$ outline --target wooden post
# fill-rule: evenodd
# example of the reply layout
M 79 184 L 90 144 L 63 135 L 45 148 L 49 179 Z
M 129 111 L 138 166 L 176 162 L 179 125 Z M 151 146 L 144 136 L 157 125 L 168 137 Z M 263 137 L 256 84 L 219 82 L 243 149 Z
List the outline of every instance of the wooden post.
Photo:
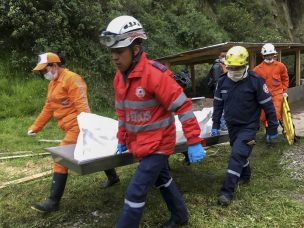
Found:
M 299 48 L 297 51 L 296 49 L 295 60 L 295 72 L 296 82 L 296 86 L 300 86 L 301 70 L 301 53 Z
M 191 80 L 192 84 L 192 88 L 193 94 L 192 96 L 196 96 L 196 90 L 195 75 L 195 69 L 193 64 L 191 65 L 190 66 Z
M 170 69 L 171 65 L 169 62 L 165 62 L 164 64 L 166 67 L 166 68 Z
M 251 51 L 249 55 L 249 68 L 252 69 L 256 66 L 256 51 Z
M 278 51 L 277 55 L 278 61 L 282 62 L 281 61 L 281 53 L 283 52 L 279 51 Z

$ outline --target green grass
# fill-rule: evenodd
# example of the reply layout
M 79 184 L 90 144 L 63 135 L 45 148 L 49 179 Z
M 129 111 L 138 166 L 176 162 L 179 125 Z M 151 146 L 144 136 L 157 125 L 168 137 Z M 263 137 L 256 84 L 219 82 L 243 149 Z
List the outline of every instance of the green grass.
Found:
M 223 208 L 217 205 L 217 196 L 226 171 L 230 147 L 227 145 L 209 148 L 207 152 L 208 156 L 204 161 L 198 164 L 187 166 L 182 163 L 183 156 L 180 154 L 170 157 L 171 174 L 176 182 L 184 198 L 190 214 L 190 222 L 188 227 L 304 227 L 304 181 L 291 179 L 288 171 L 284 170 L 280 162 L 283 153 L 287 153 L 290 148 L 284 141 L 270 146 L 262 142 L 262 132 L 258 136 L 258 142 L 254 149 L 250 160 L 253 174 L 251 184 L 238 187 L 236 196 L 232 204 L 227 208 Z M 121 179 L 121 183 L 105 190 L 98 189 L 100 182 L 106 179 L 103 172 L 80 176 L 71 172 L 67 184 L 65 193 L 61 202 L 60 211 L 45 215 L 41 215 L 30 209 L 30 205 L 40 201 L 48 196 L 50 187 L 50 177 L 42 178 L 31 182 L 10 186 L 0 190 L 0 227 L 114 227 L 123 203 L 124 193 L 136 167 L 135 165 L 117 168 L 118 173 Z M 25 132 L 35 119 L 44 102 L 46 82 L 26 74 L 21 79 L 0 64 L 0 98 L 4 105 L 0 112 L 0 152 L 10 152 L 31 150 L 35 153 L 44 152 L 43 148 L 57 145 L 57 143 L 41 143 L 38 139 L 59 139 L 63 138 L 63 133 L 56 125 L 55 121 L 51 121 L 36 137 L 28 137 Z M 9 181 L 47 170 L 52 169 L 52 160 L 50 156 L 25 158 L 0 162 L 0 184 Z M 146 205 L 140 227 L 158 227 L 169 218 L 169 214 L 158 190 L 152 189 L 148 196 Z M 113 116 L 112 107 L 102 111 L 102 115 Z
M 21 73 L 5 71 L 1 71 L 0 67 L 0 96 L 1 104 L 0 119 L 4 119 L 12 117 L 22 117 L 37 114 L 43 105 L 47 92 L 47 84 L 46 80 L 42 80 L 38 75 Z
M 238 187 L 236 196 L 232 204 L 227 208 L 223 208 L 217 205 L 216 200 L 226 170 L 228 156 L 230 152 L 230 146 L 211 147 L 208 151 L 209 155 L 202 163 L 186 167 L 182 162 L 183 156 L 179 154 L 171 157 L 170 162 L 172 169 L 171 173 L 183 195 L 190 214 L 190 227 L 300 227 L 304 225 L 304 202 L 299 200 L 299 196 L 304 196 L 304 182 L 292 180 L 286 171 L 279 166 L 281 156 L 289 147 L 283 142 L 270 146 L 264 144 L 260 135 L 258 143 L 254 150 L 250 160 L 253 173 L 251 184 Z M 113 227 L 118 217 L 119 212 L 123 204 L 123 195 L 125 191 L 136 166 L 136 164 L 117 169 L 121 179 L 121 183 L 111 188 L 104 190 L 99 189 L 99 183 L 105 179 L 104 173 L 95 173 L 90 175 L 82 176 L 72 173 L 69 178 L 64 196 L 62 200 L 60 211 L 44 216 L 40 215 L 30 209 L 30 205 L 43 199 L 48 196 L 50 185 L 50 177 L 28 183 L 12 186 L 1 190 L 0 197 L 1 210 L 0 215 L 1 226 L 6 227 L 52 227 L 57 226 L 70 227 L 77 223 L 81 227 Z M 149 194 L 140 227 L 158 227 L 170 216 L 158 190 L 153 189 Z M 95 217 L 92 212 L 97 213 Z

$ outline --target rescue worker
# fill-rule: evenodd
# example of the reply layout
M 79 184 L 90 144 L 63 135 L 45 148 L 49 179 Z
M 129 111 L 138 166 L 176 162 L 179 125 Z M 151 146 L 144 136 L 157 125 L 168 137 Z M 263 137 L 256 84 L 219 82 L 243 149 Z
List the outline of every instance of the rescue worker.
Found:
M 148 60 L 142 46 L 142 41 L 148 39 L 140 22 L 132 16 L 119 16 L 111 21 L 105 30 L 101 33 L 100 38 L 101 43 L 111 50 L 111 57 L 117 69 L 114 80 L 115 96 L 115 106 L 118 117 L 119 127 L 117 135 L 118 141 L 118 150 L 120 154 L 127 148 L 139 160 L 139 164 L 128 186 L 123 207 L 116 227 L 138 227 L 142 216 L 147 194 L 154 184 L 159 189 L 172 216 L 162 227 L 178 227 L 188 222 L 188 213 L 182 197 L 169 173 L 167 164 L 169 155 L 173 153 L 176 137 L 176 132 L 173 112 L 177 114 L 182 123 L 185 136 L 187 140 L 189 159 L 191 163 L 201 161 L 206 155 L 201 143 L 200 128 L 192 111 L 191 101 L 185 95 L 182 88 L 174 81 L 172 73 L 166 67 L 155 61 Z
M 273 101 L 275 107 L 277 120 L 280 121 L 281 119 L 281 113 L 283 98 L 288 96 L 287 92 L 289 84 L 289 79 L 286 66 L 282 63 L 274 59 L 277 54 L 277 52 L 273 44 L 267 43 L 262 47 L 261 51 L 264 61 L 255 67 L 254 70 L 257 74 L 262 76 L 265 80 Z M 261 115 L 261 120 L 265 128 L 269 125 L 267 125 L 266 117 L 264 111 Z
M 65 132 L 65 136 L 60 145 L 75 144 L 80 130 L 79 129 L 76 116 L 82 112 L 90 112 L 90 108 L 88 104 L 87 95 L 87 88 L 85 83 L 81 76 L 63 67 L 64 59 L 59 57 L 56 53 L 47 52 L 38 56 L 38 62 L 33 71 L 42 73 L 46 79 L 50 81 L 48 85 L 48 92 L 45 104 L 41 112 L 35 121 L 30 127 L 27 132 L 28 136 L 35 136 L 53 116 L 56 119 L 60 128 Z M 44 213 L 58 210 L 60 200 L 63 194 L 68 174 L 68 169 L 65 167 L 55 162 L 53 166 L 54 172 L 51 187 L 50 195 L 44 202 L 32 205 L 31 208 L 40 212 Z M 104 171 L 108 178 L 107 182 L 101 185 L 103 187 L 108 187 L 120 181 L 114 169 Z
M 224 50 L 220 52 L 218 57 L 214 62 L 207 76 L 208 80 L 208 87 L 212 93 L 214 95 L 217 82 L 221 75 L 222 75 L 227 72 L 227 71 L 226 67 L 224 63 L 226 56 L 227 51 Z
M 219 54 L 218 58 L 215 60 L 207 76 L 208 80 L 208 87 L 212 93 L 213 97 L 215 93 L 216 84 L 221 76 L 222 75 L 227 72 L 227 70 L 224 62 L 225 60 L 227 51 L 226 50 L 222 50 Z M 220 129 L 223 131 L 227 131 L 227 127 L 225 123 L 224 117 L 224 113 L 221 118 L 221 120 Z
M 259 120 L 261 108 L 265 111 L 268 123 L 267 134 L 268 141 L 272 141 L 278 137 L 277 130 L 278 124 L 273 103 L 271 97 L 264 79 L 252 71 L 248 69 L 247 60 L 248 56 L 248 52 L 243 46 L 235 46 L 228 50 L 225 62 L 228 72 L 219 79 L 214 98 L 214 110 L 212 118 L 213 123 L 211 135 L 215 136 L 219 135 L 220 119 L 223 111 L 225 114 L 225 120 L 228 128 L 230 143 L 232 149 L 229 160 L 227 172 L 222 186 L 220 192 L 218 200 L 219 204 L 225 206 L 229 205 L 234 195 L 235 188 L 239 181 L 242 183 L 249 182 L 251 175 L 251 171 L 248 159 L 251 153 L 255 140 L 256 133 L 259 128 Z

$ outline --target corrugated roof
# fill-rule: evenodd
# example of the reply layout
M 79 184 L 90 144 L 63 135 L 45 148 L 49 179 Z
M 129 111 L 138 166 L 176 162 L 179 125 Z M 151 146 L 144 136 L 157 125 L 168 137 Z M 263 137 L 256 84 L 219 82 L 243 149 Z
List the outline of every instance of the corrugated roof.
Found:
M 209 63 L 213 61 L 218 57 L 219 52 L 223 50 L 227 50 L 233 46 L 237 46 L 238 45 L 243 46 L 247 48 L 249 52 L 253 52 L 259 54 L 261 47 L 266 43 L 260 43 L 238 42 L 225 42 L 227 43 L 222 43 L 208 46 L 179 53 L 172 55 L 167 56 L 155 59 L 163 63 L 168 63 L 171 65 L 179 65 L 184 64 L 186 65 L 204 63 Z M 291 51 L 297 49 L 304 50 L 304 44 L 300 43 L 273 43 L 277 50 L 278 51 L 282 51 L 282 55 L 290 50 Z

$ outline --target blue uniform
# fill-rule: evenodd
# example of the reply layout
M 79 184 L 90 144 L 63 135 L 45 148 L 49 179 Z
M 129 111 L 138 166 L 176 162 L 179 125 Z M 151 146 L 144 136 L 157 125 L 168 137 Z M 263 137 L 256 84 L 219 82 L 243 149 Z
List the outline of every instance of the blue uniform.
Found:
M 212 118 L 213 122 L 213 129 L 220 129 L 220 120 L 223 111 L 230 138 L 230 144 L 232 148 L 231 154 L 229 160 L 227 172 L 220 194 L 232 198 L 235 187 L 240 179 L 249 180 L 251 173 L 248 158 L 250 156 L 253 146 L 255 143 L 255 137 L 260 125 L 259 120 L 261 111 L 261 107 L 265 111 L 268 124 L 267 133 L 272 135 L 277 133 L 278 122 L 276 118 L 276 112 L 270 94 L 263 78 L 257 75 L 252 71 L 249 70 L 245 78 L 237 82 L 235 82 L 228 78 L 226 74 L 225 74 L 219 79 L 215 93 L 214 100 L 214 110 Z
M 125 198 L 124 206 L 122 210 L 116 228 L 133 228 L 139 227 L 140 218 L 142 217 L 143 210 L 147 194 L 153 186 L 153 185 L 160 190 L 161 194 L 167 205 L 167 206 L 171 213 L 171 219 L 177 222 L 182 223 L 188 220 L 188 213 L 180 192 L 178 190 L 172 177 L 170 176 L 168 168 L 168 156 L 161 154 L 152 154 L 141 160 L 137 169 L 129 184 Z

